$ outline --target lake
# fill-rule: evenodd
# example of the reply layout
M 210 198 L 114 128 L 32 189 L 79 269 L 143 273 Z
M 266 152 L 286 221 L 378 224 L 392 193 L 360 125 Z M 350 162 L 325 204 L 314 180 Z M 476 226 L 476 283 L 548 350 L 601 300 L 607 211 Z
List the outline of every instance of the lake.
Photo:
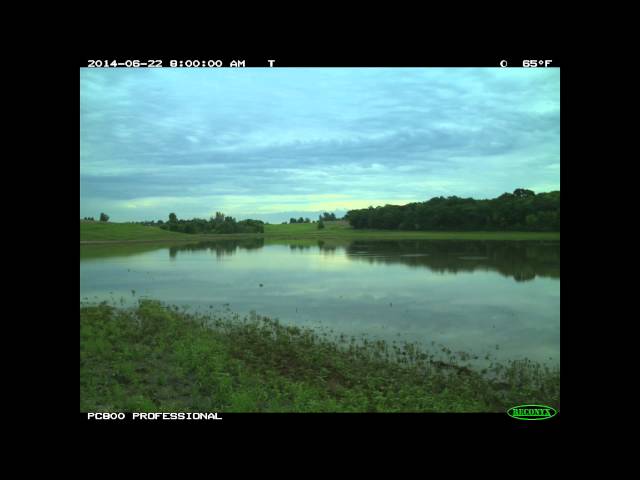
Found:
M 129 305 L 141 298 L 151 298 L 190 309 L 225 314 L 232 312 L 244 316 L 252 313 L 279 319 L 283 323 L 312 327 L 333 334 L 355 335 L 373 339 L 417 342 L 426 346 L 443 345 L 454 351 L 462 351 L 503 360 L 527 358 L 552 365 L 558 364 L 560 356 L 560 242 L 427 240 L 328 242 L 309 240 L 277 243 L 262 239 L 230 240 L 173 246 L 135 244 L 125 245 L 80 245 L 80 298 L 86 301 L 108 300 Z

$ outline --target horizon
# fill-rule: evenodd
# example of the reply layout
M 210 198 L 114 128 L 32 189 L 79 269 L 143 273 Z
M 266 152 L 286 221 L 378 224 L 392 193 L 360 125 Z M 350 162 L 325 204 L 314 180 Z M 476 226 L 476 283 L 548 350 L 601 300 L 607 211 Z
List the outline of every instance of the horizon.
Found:
M 540 193 L 560 190 L 559 127 L 559 69 L 433 68 L 143 69 L 81 69 L 80 217 L 98 217 L 102 211 L 114 222 L 164 221 L 172 211 L 181 219 L 209 218 L 219 211 L 240 220 L 251 218 L 277 224 L 301 216 L 314 220 L 325 211 L 341 217 L 349 210 L 387 204 L 402 205 L 441 196 L 489 199 L 521 187 Z
M 326 213 L 334 213 L 339 221 L 349 210 L 338 210 L 332 211 L 317 211 L 279 212 L 273 215 L 279 217 L 275 220 L 266 220 L 250 214 L 241 216 L 237 216 L 232 213 L 222 212 L 226 217 L 232 217 L 239 221 L 247 219 L 256 220 L 261 220 L 266 223 L 278 223 L 287 222 L 292 218 L 298 219 L 301 217 L 308 218 L 313 222 L 318 220 L 318 217 Z M 129 223 L 148 222 L 161 220 L 165 223 L 169 217 L 169 212 L 164 218 L 152 218 L 140 220 L 128 220 L 120 222 L 113 222 L 110 217 L 109 222 L 113 223 Z M 402 206 L 409 204 L 427 202 L 435 197 L 429 199 L 412 201 L 399 205 L 392 204 L 378 205 L 373 205 L 362 208 L 378 207 L 382 207 L 387 205 Z M 496 198 L 505 193 L 512 193 L 515 189 L 511 191 L 503 193 L 493 198 L 484 198 L 462 197 L 455 195 L 450 195 L 447 197 L 456 197 L 465 199 L 482 200 L 491 200 Z M 204 219 L 208 219 L 216 215 L 211 215 L 207 217 L 182 217 L 174 211 L 170 213 L 176 213 L 178 220 L 189 220 L 197 218 Z M 108 216 L 108 212 L 100 212 L 96 215 L 85 215 L 88 217 L 98 218 L 101 213 L 106 213 Z M 560 192 L 560 189 L 547 192 L 534 192 L 535 194 Z M 80 220 L 84 220 L 83 216 Z M 282 215 L 282 220 L 279 219 Z

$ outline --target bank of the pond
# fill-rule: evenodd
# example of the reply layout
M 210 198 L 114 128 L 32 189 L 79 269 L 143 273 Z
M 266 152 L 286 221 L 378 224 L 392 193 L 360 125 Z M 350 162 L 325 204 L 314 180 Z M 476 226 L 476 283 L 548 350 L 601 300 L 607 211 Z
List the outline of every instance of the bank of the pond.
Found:
M 164 242 L 183 243 L 230 239 L 240 239 L 263 238 L 267 240 L 357 240 L 361 239 L 374 240 L 430 239 L 475 240 L 560 240 L 560 232 L 438 232 L 354 229 L 343 222 L 326 222 L 324 229 L 318 230 L 315 224 L 298 224 L 266 225 L 264 234 L 189 234 L 172 232 L 155 227 L 130 224 L 87 222 L 80 222 L 80 244 L 146 243 Z
M 470 369 L 453 359 L 445 363 L 438 361 L 433 353 L 422 351 L 414 345 L 397 345 L 342 337 L 334 338 L 310 330 L 286 326 L 266 318 L 224 318 L 192 314 L 149 300 L 142 300 L 136 308 L 124 309 L 105 304 L 96 305 L 80 304 L 80 352 L 81 411 L 206 411 L 229 412 L 467 412 L 504 411 L 516 404 L 545 404 L 559 409 L 559 371 L 529 362 L 513 362 L 506 365 L 494 365 L 490 372 L 481 373 Z

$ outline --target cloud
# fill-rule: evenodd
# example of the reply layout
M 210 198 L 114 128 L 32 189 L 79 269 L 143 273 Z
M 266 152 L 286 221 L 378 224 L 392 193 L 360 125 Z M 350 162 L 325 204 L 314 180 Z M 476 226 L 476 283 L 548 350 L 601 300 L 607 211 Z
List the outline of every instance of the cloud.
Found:
M 81 216 L 96 216 L 96 210 L 107 211 L 115 221 L 161 218 L 181 206 L 193 216 L 219 210 L 239 217 L 247 213 L 270 212 L 293 205 L 297 211 L 337 208 L 354 208 L 370 201 L 372 205 L 425 200 L 435 195 L 455 195 L 488 198 L 519 187 L 539 186 L 559 190 L 559 70 L 547 69 L 308 69 L 81 69 L 81 112 L 80 145 Z M 326 195 L 341 195 L 333 201 Z

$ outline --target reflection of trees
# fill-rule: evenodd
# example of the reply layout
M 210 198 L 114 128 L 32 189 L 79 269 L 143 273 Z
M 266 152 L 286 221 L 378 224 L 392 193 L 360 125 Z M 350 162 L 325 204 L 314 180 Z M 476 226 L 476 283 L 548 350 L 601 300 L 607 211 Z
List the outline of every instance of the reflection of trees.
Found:
M 387 264 L 401 263 L 413 267 L 424 267 L 437 272 L 447 273 L 470 272 L 477 270 L 485 270 L 496 271 L 502 275 L 512 277 L 518 282 L 531 280 L 538 276 L 560 278 L 560 249 L 559 242 L 499 241 L 464 241 L 404 240 L 398 241 L 372 242 L 355 241 L 347 247 L 347 258 Z
M 303 251 L 307 251 L 311 249 L 312 247 L 309 245 L 290 244 L 289 246 L 290 250 L 294 251 L 298 250 Z
M 329 254 L 334 255 L 338 247 L 335 245 L 327 245 L 323 240 L 319 240 L 318 242 L 318 246 L 321 252 L 325 254 Z
M 239 249 L 252 250 L 264 247 L 264 238 L 255 238 L 253 239 L 238 239 L 201 242 L 192 244 L 180 245 L 173 246 L 169 248 L 169 253 L 171 258 L 175 258 L 178 252 L 208 251 L 215 254 L 217 258 L 233 255 Z
M 531 280 L 538 276 L 560 278 L 560 242 L 519 241 L 402 240 L 398 241 L 354 241 L 345 246 L 329 244 L 320 239 L 316 245 L 304 244 L 288 244 L 291 251 L 307 251 L 318 247 L 322 253 L 333 254 L 339 249 L 345 249 L 347 258 L 354 260 L 367 261 L 371 263 L 402 264 L 412 267 L 420 267 L 443 273 L 472 272 L 476 270 L 496 271 L 519 282 Z M 175 258 L 178 252 L 191 251 L 209 251 L 218 258 L 235 254 L 238 249 L 252 250 L 262 248 L 264 244 L 264 238 L 219 240 L 174 246 L 169 248 L 170 258 Z
M 329 245 L 323 240 L 319 240 L 311 244 L 309 243 L 289 243 L 289 247 L 291 251 L 307 251 L 318 248 L 322 253 L 329 254 L 334 254 L 339 247 L 335 245 Z

